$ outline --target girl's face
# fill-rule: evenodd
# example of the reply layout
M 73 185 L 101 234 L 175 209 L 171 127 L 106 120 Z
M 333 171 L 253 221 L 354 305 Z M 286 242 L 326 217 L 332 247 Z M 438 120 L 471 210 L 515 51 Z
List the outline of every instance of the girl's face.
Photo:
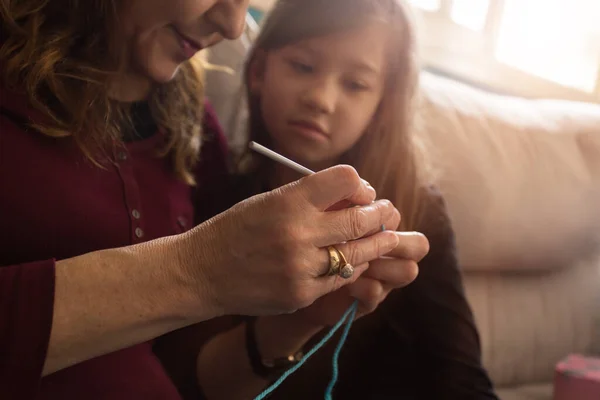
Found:
M 121 28 L 124 33 L 124 41 L 128 43 L 131 50 L 130 59 L 132 70 L 154 82 L 164 83 L 172 79 L 180 65 L 202 49 L 215 44 L 224 38 L 231 39 L 239 37 L 243 30 L 246 12 L 249 0 L 127 0 L 125 12 L 121 19 Z
M 358 141 L 370 123 L 382 98 L 385 82 L 386 67 L 387 29 L 383 22 L 374 22 L 352 30 L 303 40 L 266 53 L 256 59 L 250 70 L 250 90 L 259 97 L 262 116 L 276 149 L 297 161 L 315 169 L 325 168 L 335 163 L 338 158 Z

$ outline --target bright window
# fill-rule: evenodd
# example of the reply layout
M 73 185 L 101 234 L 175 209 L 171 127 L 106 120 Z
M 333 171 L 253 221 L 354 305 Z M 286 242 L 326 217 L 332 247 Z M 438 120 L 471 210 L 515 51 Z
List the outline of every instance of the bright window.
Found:
M 496 51 L 497 58 L 507 64 L 552 81 L 591 93 L 595 91 L 600 61 L 600 30 L 593 28 L 600 26 L 600 1 L 582 0 L 526 0 L 505 0 L 504 12 L 502 16 Z
M 409 4 L 410 3 L 414 6 L 426 11 L 435 11 L 440 9 L 441 5 L 441 0 L 409 0 Z
M 484 28 L 489 10 L 490 0 L 453 0 L 450 15 L 452 20 L 456 23 L 469 29 L 476 31 L 480 31 Z
M 421 37 L 425 64 L 492 86 L 519 94 L 537 97 L 559 97 L 600 102 L 600 0 L 408 0 L 419 10 L 423 29 Z

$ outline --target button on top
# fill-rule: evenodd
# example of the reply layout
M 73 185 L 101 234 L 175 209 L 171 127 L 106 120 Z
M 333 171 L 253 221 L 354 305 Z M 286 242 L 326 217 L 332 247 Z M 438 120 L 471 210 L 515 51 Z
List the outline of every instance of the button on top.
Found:
M 142 238 L 144 236 L 144 232 L 143 231 L 141 228 L 136 228 L 135 230 L 135 234 L 138 238 Z
M 187 224 L 187 221 L 185 217 L 180 216 L 177 220 L 179 224 L 182 228 L 185 228 Z
M 135 210 L 132 210 L 132 216 L 136 219 L 140 219 L 141 215 L 139 211 L 137 209 L 133 209 Z
M 117 153 L 117 156 L 118 160 L 123 161 L 125 161 L 127 158 L 127 153 L 123 151 L 121 151 Z

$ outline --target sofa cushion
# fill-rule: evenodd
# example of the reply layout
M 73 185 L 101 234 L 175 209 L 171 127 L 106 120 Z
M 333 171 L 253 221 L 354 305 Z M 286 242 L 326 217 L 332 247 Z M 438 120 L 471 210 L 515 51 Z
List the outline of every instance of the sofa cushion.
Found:
M 488 272 L 466 272 L 464 278 L 467 296 L 473 310 L 481 338 L 483 361 L 494 383 L 500 386 L 513 386 L 535 382 L 552 381 L 556 363 L 571 353 L 590 354 L 593 350 L 595 338 L 600 334 L 597 324 L 600 320 L 600 255 L 595 259 L 579 261 L 570 268 L 548 271 L 535 271 L 528 273 Z
M 460 263 L 465 270 L 535 270 L 556 268 L 569 265 L 598 247 L 600 228 L 600 106 L 573 102 L 530 100 L 496 95 L 447 79 L 423 72 L 421 84 L 423 101 L 419 110 L 419 132 L 431 154 L 441 191 L 445 195 L 456 232 Z
M 526 385 L 513 388 L 501 388 L 497 390 L 497 394 L 500 400 L 552 400 L 553 396 L 553 385 L 549 382 L 544 384 Z

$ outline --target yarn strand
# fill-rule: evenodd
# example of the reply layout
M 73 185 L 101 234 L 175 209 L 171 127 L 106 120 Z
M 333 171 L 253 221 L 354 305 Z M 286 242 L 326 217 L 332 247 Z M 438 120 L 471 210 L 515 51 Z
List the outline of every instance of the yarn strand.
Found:
M 346 323 L 341 337 L 336 347 L 332 362 L 332 377 L 327 388 L 325 395 L 326 400 L 332 399 L 332 392 L 337 380 L 339 374 L 338 367 L 338 361 L 340 353 L 347 337 L 353 321 L 355 318 L 358 306 L 358 301 L 354 301 L 354 303 L 346 310 L 344 314 L 325 336 L 295 365 L 284 373 L 279 379 L 254 398 L 254 400 L 263 400 L 274 391 L 290 376 L 303 366 L 306 361 L 326 344 L 334 335 L 344 323 Z
M 332 376 L 325 393 L 325 400 L 332 400 L 332 396 L 334 387 L 337 382 L 339 374 L 339 370 L 338 365 L 339 356 L 344 345 L 357 312 L 358 303 L 356 300 L 350 308 L 351 311 L 347 318 L 345 327 L 342 333 L 342 335 L 336 347 L 332 360 Z

